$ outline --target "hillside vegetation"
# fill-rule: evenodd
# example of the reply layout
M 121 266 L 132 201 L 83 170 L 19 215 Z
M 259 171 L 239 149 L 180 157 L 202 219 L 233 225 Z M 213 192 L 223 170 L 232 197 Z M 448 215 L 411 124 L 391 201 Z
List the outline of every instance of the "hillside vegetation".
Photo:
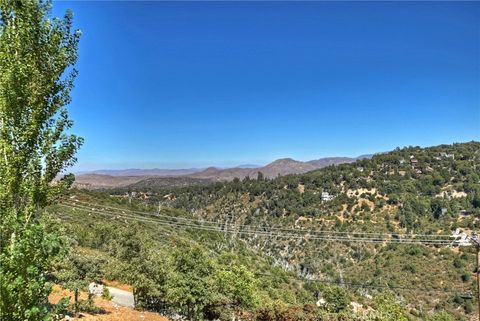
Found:
M 130 188 L 102 192 L 73 191 L 60 206 L 50 208 L 43 217 L 53 229 L 61 228 L 65 240 L 71 247 L 69 267 L 60 264 L 54 280 L 71 286 L 72 280 L 115 279 L 134 286 L 138 306 L 170 315 L 179 313 L 193 319 L 230 318 L 235 315 L 258 320 L 302 319 L 331 320 L 339 319 L 406 320 L 422 319 L 451 320 L 443 310 L 458 318 L 472 319 L 475 287 L 473 283 L 475 254 L 473 248 L 442 244 L 399 244 L 379 237 L 379 243 L 340 239 L 336 233 L 343 233 L 348 237 L 367 235 L 390 235 L 390 240 L 415 235 L 450 235 L 457 230 L 468 233 L 478 228 L 480 211 L 480 142 L 471 142 L 430 148 L 408 147 L 364 159 L 303 174 L 267 179 L 259 172 L 256 177 L 181 188 L 139 186 L 133 195 Z M 324 238 L 313 237 L 320 231 L 333 231 Z M 65 275 L 64 269 L 77 272 Z

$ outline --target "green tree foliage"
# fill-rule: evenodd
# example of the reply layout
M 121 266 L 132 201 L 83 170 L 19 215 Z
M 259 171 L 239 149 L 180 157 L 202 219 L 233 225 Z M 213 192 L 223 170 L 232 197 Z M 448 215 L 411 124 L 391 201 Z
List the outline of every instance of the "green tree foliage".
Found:
M 95 253 L 93 254 L 83 253 L 77 250 L 72 250 L 69 255 L 64 257 L 57 267 L 57 272 L 55 274 L 56 279 L 62 286 L 73 290 L 78 289 L 85 290 L 90 282 L 101 282 L 103 274 L 100 267 L 104 264 L 104 259 Z
M 201 318 L 204 307 L 211 301 L 213 281 L 211 277 L 214 269 L 214 263 L 201 248 L 189 246 L 182 246 L 174 251 L 171 257 L 171 271 L 166 283 L 167 290 L 166 295 L 167 300 L 179 307 L 182 312 L 192 320 Z
M 68 12 L 63 19 L 49 19 L 51 5 L 48 1 L 1 1 L 0 7 L 0 195 L 0 320 L 40 320 L 49 318 L 45 303 L 50 289 L 43 277 L 50 266 L 51 259 L 59 252 L 60 244 L 53 236 L 47 235 L 37 221 L 39 210 L 50 203 L 72 180 L 71 175 L 52 185 L 53 179 L 67 167 L 75 162 L 75 153 L 82 143 L 80 138 L 66 133 L 73 123 L 68 117 L 66 107 L 70 101 L 70 93 L 76 73 L 73 67 L 77 58 L 79 33 L 71 31 L 72 15 Z
M 106 276 L 111 279 L 117 279 L 132 286 L 136 305 L 140 308 L 150 308 L 149 303 L 153 298 L 163 296 L 164 292 L 162 286 L 165 282 L 165 278 L 168 272 L 169 266 L 166 258 L 155 247 L 151 240 L 141 230 L 137 225 L 134 225 L 124 230 L 117 231 L 112 235 L 112 239 L 108 241 L 108 251 L 115 259 L 111 260 L 106 267 Z
M 403 309 L 393 295 L 386 293 L 375 298 L 375 311 L 369 314 L 365 321 L 409 321 Z
M 224 267 L 218 270 L 214 275 L 215 287 L 215 293 L 222 294 L 224 295 L 223 302 L 237 306 L 242 306 L 246 308 L 252 308 L 256 307 L 258 303 L 258 299 L 256 296 L 256 289 L 257 283 L 254 274 L 241 264 L 240 266 Z
M 331 312 L 336 313 L 346 310 L 350 301 L 348 294 L 345 289 L 338 286 L 330 286 L 322 290 L 322 294 L 326 302 L 326 307 L 327 311 Z
M 74 248 L 67 255 L 63 255 L 60 261 L 55 263 L 54 270 L 55 270 L 54 275 L 57 283 L 66 288 L 74 291 L 74 302 L 75 310 L 78 311 L 79 293 L 82 290 L 87 290 L 88 285 L 92 282 L 101 282 L 103 274 L 100 268 L 104 263 L 104 258 L 95 254 L 81 252 Z
M 437 313 L 427 317 L 426 320 L 427 321 L 454 321 L 455 319 L 453 316 L 448 313 L 444 311 Z
M 259 171 L 257 174 L 257 181 L 263 181 L 265 179 L 263 173 Z

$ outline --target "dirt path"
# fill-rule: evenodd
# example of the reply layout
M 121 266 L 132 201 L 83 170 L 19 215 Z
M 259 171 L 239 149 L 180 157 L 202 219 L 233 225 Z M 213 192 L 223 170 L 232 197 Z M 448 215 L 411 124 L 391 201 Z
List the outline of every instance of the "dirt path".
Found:
M 128 291 L 113 287 L 108 286 L 109 291 L 111 296 L 112 296 L 112 302 L 117 304 L 121 306 L 133 308 L 134 306 L 134 298 L 133 293 Z
M 157 313 L 142 311 L 138 311 L 128 306 L 123 306 L 113 301 L 109 301 L 99 297 L 94 297 L 95 305 L 103 310 L 103 313 L 95 314 L 81 313 L 78 317 L 70 318 L 70 320 L 93 321 L 169 321 L 169 319 Z M 49 302 L 56 303 L 63 297 L 69 297 L 72 304 L 73 302 L 73 292 L 63 289 L 56 285 L 52 293 L 49 298 Z M 118 293 L 117 294 L 125 292 L 131 294 L 131 292 L 116 288 L 114 288 L 123 292 L 118 292 L 115 290 L 111 291 L 111 294 Z M 87 293 L 82 292 L 80 296 L 81 299 L 87 299 Z M 132 299 L 133 301 L 133 294 Z

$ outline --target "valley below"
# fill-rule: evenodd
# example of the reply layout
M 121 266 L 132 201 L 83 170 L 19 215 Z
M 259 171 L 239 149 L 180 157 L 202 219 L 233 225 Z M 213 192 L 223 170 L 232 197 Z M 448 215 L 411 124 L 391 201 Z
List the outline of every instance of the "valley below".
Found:
M 94 190 L 74 188 L 59 204 L 48 209 L 43 217 L 51 228 L 61 230 L 72 246 L 67 265 L 72 272 L 79 268 L 82 282 L 113 280 L 132 286 L 137 309 L 157 312 L 168 317 L 183 315 L 189 318 L 228 319 L 234 316 L 255 320 L 296 320 L 301 317 L 310 320 L 473 320 L 476 300 L 475 271 L 475 250 L 468 238 L 479 225 L 480 205 L 480 142 L 471 142 L 425 148 L 409 147 L 342 164 L 336 164 L 304 173 L 270 177 L 257 172 L 256 176 L 221 180 L 192 177 L 147 178 L 121 186 Z M 65 278 L 60 265 L 55 283 L 68 285 L 70 276 Z M 117 176 L 128 181 L 130 177 Z

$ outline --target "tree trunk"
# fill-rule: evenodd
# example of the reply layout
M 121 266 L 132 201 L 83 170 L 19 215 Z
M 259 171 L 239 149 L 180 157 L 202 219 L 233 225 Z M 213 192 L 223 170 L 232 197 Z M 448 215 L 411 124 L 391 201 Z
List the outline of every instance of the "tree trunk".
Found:
M 78 288 L 75 288 L 74 293 L 74 306 L 75 314 L 79 313 L 78 312 L 78 304 L 79 292 Z

